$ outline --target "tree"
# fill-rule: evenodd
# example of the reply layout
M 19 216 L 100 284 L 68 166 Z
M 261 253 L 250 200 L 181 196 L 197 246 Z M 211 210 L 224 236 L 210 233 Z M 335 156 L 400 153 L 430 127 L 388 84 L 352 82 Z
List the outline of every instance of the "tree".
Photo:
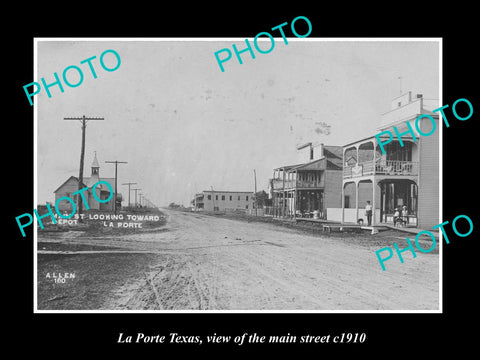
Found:
M 268 197 L 268 194 L 263 190 L 256 192 L 255 196 L 257 207 L 258 208 L 262 208 L 265 206 L 271 206 L 271 201 Z

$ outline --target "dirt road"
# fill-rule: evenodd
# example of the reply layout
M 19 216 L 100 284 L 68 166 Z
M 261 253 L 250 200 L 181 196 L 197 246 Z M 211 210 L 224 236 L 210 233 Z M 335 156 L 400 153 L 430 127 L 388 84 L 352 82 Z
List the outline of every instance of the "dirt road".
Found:
M 141 309 L 186 310 L 191 309 L 234 310 L 437 310 L 439 306 L 439 252 L 425 254 L 418 252 L 416 258 L 405 251 L 403 265 L 396 256 L 386 263 L 387 271 L 382 271 L 375 254 L 381 246 L 375 245 L 375 237 L 389 237 L 400 245 L 407 235 L 397 232 L 386 232 L 373 236 L 369 234 L 354 234 L 337 237 L 326 234 L 308 234 L 267 223 L 239 221 L 193 213 L 166 211 L 168 220 L 165 231 L 155 233 L 135 234 L 97 238 L 75 237 L 75 244 L 108 246 L 127 251 L 154 254 L 154 258 L 143 272 L 119 285 L 103 304 L 102 309 Z M 367 245 L 370 238 L 373 245 Z

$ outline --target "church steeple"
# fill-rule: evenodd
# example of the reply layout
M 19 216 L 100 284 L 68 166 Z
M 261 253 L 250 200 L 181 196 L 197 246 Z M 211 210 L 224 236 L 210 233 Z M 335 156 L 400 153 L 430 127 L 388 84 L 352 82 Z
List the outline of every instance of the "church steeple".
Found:
M 96 151 L 94 153 L 94 159 L 91 166 L 91 173 L 92 177 L 94 176 L 99 177 L 99 163 L 98 163 Z

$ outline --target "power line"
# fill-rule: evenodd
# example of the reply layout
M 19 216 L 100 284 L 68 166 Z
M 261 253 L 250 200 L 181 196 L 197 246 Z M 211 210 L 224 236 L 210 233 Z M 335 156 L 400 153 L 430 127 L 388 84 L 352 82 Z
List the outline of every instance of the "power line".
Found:
M 96 117 L 87 117 L 84 115 L 81 117 L 68 117 L 63 120 L 73 120 L 80 121 L 82 125 L 82 141 L 81 145 L 80 164 L 79 173 L 78 190 L 82 190 L 83 178 L 84 159 L 85 147 L 85 143 L 86 123 L 91 120 L 104 120 L 104 118 Z M 83 204 L 81 196 L 77 196 L 77 203 L 78 213 L 81 214 L 83 210 Z M 81 217 L 80 220 L 81 222 Z
M 131 206 L 130 197 L 130 191 L 131 193 L 130 186 L 138 183 L 128 182 L 130 183 L 124 183 L 121 185 L 128 185 L 128 204 L 129 208 Z
M 255 215 L 258 216 L 257 210 L 258 206 L 257 195 L 257 188 L 256 175 L 256 171 L 257 170 L 253 169 L 254 177 L 254 191 L 255 189 L 254 197 L 255 211 Z
M 143 190 L 139 188 L 134 188 L 136 189 L 132 189 L 135 193 L 135 209 L 137 206 L 137 191 L 139 190 Z
M 117 212 L 117 168 L 119 163 L 122 164 L 127 164 L 127 162 L 120 161 L 114 160 L 116 161 L 105 161 L 105 163 L 114 163 L 115 165 L 115 189 L 114 208 L 114 213 L 116 216 Z

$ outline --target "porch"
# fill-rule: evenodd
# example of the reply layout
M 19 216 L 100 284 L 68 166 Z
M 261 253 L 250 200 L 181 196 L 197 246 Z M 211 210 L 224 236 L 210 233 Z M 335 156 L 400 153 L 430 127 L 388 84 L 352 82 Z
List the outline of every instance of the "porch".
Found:
M 324 195 L 323 189 L 307 189 L 309 190 L 295 188 L 293 189 L 282 191 L 274 191 L 273 196 L 272 208 L 274 217 L 303 218 L 322 219 L 326 218 L 326 216 L 323 203 Z
M 382 158 L 375 161 L 373 160 L 367 161 L 353 165 L 345 165 L 343 171 L 343 178 L 347 179 L 359 176 L 372 175 L 384 175 L 405 176 L 418 175 L 418 162 L 411 161 L 389 160 Z
M 418 222 L 417 220 L 418 204 L 418 191 L 417 180 L 415 176 L 405 179 L 401 179 L 383 176 L 371 176 L 367 178 L 345 179 L 342 188 L 342 209 L 328 209 L 328 220 L 339 220 L 343 223 L 354 223 L 367 225 L 367 220 L 365 208 L 368 201 L 372 207 L 372 215 L 371 222 L 372 226 L 383 224 L 390 224 L 403 227 L 416 227 Z M 398 211 L 397 216 L 394 214 Z

